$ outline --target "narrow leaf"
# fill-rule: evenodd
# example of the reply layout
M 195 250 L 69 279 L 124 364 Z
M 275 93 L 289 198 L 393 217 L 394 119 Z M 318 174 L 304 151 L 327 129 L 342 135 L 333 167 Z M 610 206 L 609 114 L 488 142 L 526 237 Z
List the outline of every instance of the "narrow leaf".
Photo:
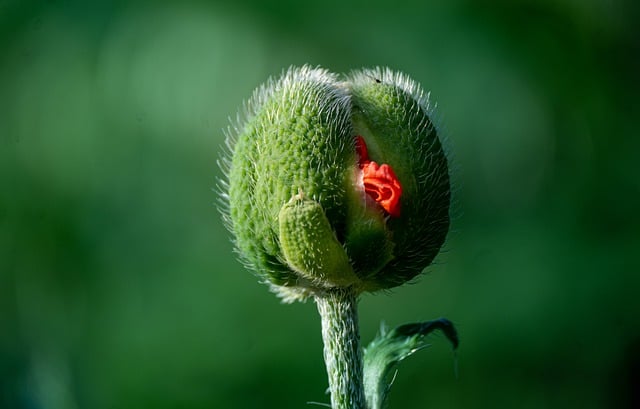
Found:
M 419 350 L 429 346 L 426 340 L 426 336 L 435 330 L 441 330 L 456 350 L 459 342 L 457 333 L 452 323 L 444 318 L 434 320 L 421 323 L 414 323 L 402 325 L 388 332 L 383 327 L 380 334 L 369 345 L 365 350 L 364 359 L 364 383 L 366 399 L 369 409 L 382 409 L 385 403 L 390 388 L 393 381 L 389 380 L 391 372 L 398 363 Z

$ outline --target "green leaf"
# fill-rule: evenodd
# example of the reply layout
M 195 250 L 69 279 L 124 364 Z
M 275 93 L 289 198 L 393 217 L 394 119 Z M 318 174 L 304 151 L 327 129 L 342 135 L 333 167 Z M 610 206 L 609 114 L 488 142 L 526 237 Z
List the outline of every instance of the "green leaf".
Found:
M 451 343 L 455 351 L 458 346 L 459 342 L 457 333 L 452 323 L 444 318 L 434 320 L 421 323 L 415 323 L 402 325 L 388 332 L 383 326 L 380 334 L 373 340 L 365 350 L 364 357 L 364 383 L 366 399 L 369 409 L 379 409 L 383 408 L 392 383 L 389 379 L 391 372 L 398 363 L 414 353 L 429 346 L 426 340 L 426 336 L 435 330 L 441 330 Z

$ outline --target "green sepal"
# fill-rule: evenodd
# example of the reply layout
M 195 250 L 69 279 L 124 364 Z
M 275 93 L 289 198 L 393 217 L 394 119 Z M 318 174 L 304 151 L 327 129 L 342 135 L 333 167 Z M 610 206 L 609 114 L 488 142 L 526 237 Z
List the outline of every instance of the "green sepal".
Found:
M 288 266 L 303 278 L 322 287 L 349 286 L 357 282 L 358 278 L 353 271 L 347 255 L 344 249 L 337 239 L 321 205 L 317 202 L 306 197 L 301 193 L 294 196 L 281 209 L 278 216 L 279 220 L 279 239 L 282 253 Z
M 366 142 L 370 159 L 379 163 L 388 164 L 394 171 L 402 187 L 402 195 L 400 199 L 401 217 L 389 217 L 386 228 L 393 233 L 393 258 L 367 282 L 367 290 L 372 291 L 379 289 L 395 287 L 413 279 L 431 263 L 445 241 L 449 228 L 450 184 L 447 159 L 440 140 L 439 132 L 432 120 L 433 111 L 428 98 L 419 85 L 404 75 L 385 69 L 367 69 L 354 72 L 348 79 L 351 105 L 351 121 L 356 135 L 360 135 Z
M 389 380 L 390 373 L 398 363 L 414 353 L 429 346 L 425 337 L 436 329 L 442 331 L 452 345 L 454 350 L 458 347 L 459 342 L 457 333 L 452 323 L 448 319 L 441 318 L 435 320 L 419 323 L 415 323 L 402 325 L 388 332 L 383 326 L 379 335 L 365 348 L 364 359 L 364 386 L 368 409 L 380 409 L 384 407 L 391 384 Z

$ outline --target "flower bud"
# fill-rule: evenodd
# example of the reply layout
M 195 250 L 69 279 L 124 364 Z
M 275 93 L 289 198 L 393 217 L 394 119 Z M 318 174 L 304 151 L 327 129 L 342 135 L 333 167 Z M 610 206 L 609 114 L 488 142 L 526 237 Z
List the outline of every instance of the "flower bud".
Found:
M 228 156 L 221 162 L 227 176 L 223 189 L 225 221 L 235 237 L 235 244 L 245 263 L 286 300 L 302 299 L 313 293 L 336 287 L 353 287 L 359 292 L 391 288 L 412 279 L 431 263 L 444 241 L 448 230 L 450 193 L 447 160 L 430 117 L 431 109 L 419 86 L 403 75 L 380 69 L 355 72 L 344 81 L 323 69 L 292 68 L 276 81 L 270 81 L 256 91 L 248 103 L 246 118 L 227 134 Z

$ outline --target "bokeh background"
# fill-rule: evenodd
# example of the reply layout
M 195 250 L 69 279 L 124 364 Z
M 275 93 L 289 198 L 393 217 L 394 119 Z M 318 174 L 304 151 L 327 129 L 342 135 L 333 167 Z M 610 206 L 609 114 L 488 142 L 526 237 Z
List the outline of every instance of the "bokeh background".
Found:
M 320 65 L 337 72 L 380 65 L 404 71 L 424 85 L 438 104 L 438 120 L 450 150 L 455 188 L 454 225 L 441 257 L 416 284 L 361 299 L 362 336 L 365 343 L 374 337 L 382 320 L 390 326 L 445 316 L 457 323 L 462 343 L 455 356 L 442 336 L 433 336 L 432 347 L 402 363 L 390 396 L 390 408 L 637 408 L 640 371 L 640 137 L 639 133 L 640 3 L 631 0 L 405 1 L 222 1 L 218 2 L 32 1 L 4 0 L 0 2 L 0 407 L 34 409 L 98 408 L 306 408 L 309 402 L 328 402 L 318 316 L 312 302 L 284 306 L 236 261 L 216 207 L 217 161 L 224 139 L 222 130 L 257 85 L 291 65 Z

